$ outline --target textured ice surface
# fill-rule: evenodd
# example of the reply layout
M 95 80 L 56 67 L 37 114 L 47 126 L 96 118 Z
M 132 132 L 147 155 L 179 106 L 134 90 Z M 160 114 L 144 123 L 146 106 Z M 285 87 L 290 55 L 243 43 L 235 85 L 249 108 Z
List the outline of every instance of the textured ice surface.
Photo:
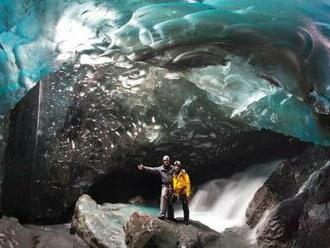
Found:
M 38 80 L 58 67 L 61 63 L 74 59 L 79 59 L 81 63 L 90 64 L 110 63 L 113 52 L 119 49 L 132 59 L 140 59 L 142 54 L 155 57 L 162 56 L 162 51 L 189 45 L 193 47 L 210 42 L 224 50 L 223 54 L 215 53 L 213 48 L 197 50 L 185 51 L 172 59 L 172 70 L 184 62 L 186 66 L 184 71 L 168 73 L 170 77 L 184 77 L 200 88 L 206 91 L 210 99 L 226 109 L 227 117 L 236 119 L 256 128 L 265 128 L 324 145 L 330 145 L 329 133 L 330 91 L 329 65 L 330 33 L 329 2 L 320 0 L 315 1 L 281 0 L 242 0 L 238 1 L 226 0 L 171 0 L 130 0 L 126 1 L 112 0 L 40 0 L 1 0 L 0 5 L 0 114 L 5 114 Z M 143 84 L 143 80 L 126 79 L 123 75 L 123 81 L 128 85 Z M 193 65 L 202 62 L 200 66 Z

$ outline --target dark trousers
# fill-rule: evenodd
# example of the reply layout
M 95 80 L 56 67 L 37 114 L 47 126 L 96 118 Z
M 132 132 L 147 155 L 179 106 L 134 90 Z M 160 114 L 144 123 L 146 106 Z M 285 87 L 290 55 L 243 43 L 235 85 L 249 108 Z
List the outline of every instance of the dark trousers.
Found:
M 189 213 L 188 200 L 186 196 L 184 195 L 179 195 L 178 197 L 174 196 L 172 201 L 174 205 L 174 203 L 178 200 L 181 202 L 184 215 L 184 221 L 187 222 L 189 221 Z

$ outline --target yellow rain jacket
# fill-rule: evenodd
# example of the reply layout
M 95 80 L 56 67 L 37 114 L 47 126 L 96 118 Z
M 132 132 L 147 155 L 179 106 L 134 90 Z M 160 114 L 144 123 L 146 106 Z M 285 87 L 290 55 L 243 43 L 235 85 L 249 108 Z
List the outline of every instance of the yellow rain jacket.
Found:
M 187 174 L 185 170 L 181 170 L 179 174 L 177 175 L 174 174 L 173 177 L 173 190 L 175 195 L 184 195 L 188 197 L 190 197 L 191 193 L 191 188 L 189 175 Z

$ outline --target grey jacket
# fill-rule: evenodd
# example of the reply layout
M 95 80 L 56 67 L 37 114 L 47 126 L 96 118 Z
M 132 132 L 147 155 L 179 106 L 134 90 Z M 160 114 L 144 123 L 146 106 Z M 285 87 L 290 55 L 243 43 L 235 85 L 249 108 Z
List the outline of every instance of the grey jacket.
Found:
M 158 167 L 151 167 L 143 166 L 143 170 L 150 173 L 155 174 L 157 174 L 161 176 L 162 186 L 171 186 L 172 184 L 173 179 L 174 167 L 171 165 L 167 166 L 169 167 L 167 168 L 163 165 L 162 165 Z

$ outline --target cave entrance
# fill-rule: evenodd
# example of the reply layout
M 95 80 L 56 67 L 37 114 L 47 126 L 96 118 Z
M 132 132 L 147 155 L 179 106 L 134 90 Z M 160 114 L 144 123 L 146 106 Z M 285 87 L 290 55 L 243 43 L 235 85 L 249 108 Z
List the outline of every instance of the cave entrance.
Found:
M 147 204 L 157 204 L 160 192 L 160 181 L 159 176 L 155 175 L 148 175 L 144 173 L 135 172 L 127 171 L 115 171 L 105 175 L 90 187 L 88 194 L 96 201 L 100 204 L 107 202 L 114 203 L 126 203 L 132 198 L 137 196 L 141 196 L 145 199 Z

